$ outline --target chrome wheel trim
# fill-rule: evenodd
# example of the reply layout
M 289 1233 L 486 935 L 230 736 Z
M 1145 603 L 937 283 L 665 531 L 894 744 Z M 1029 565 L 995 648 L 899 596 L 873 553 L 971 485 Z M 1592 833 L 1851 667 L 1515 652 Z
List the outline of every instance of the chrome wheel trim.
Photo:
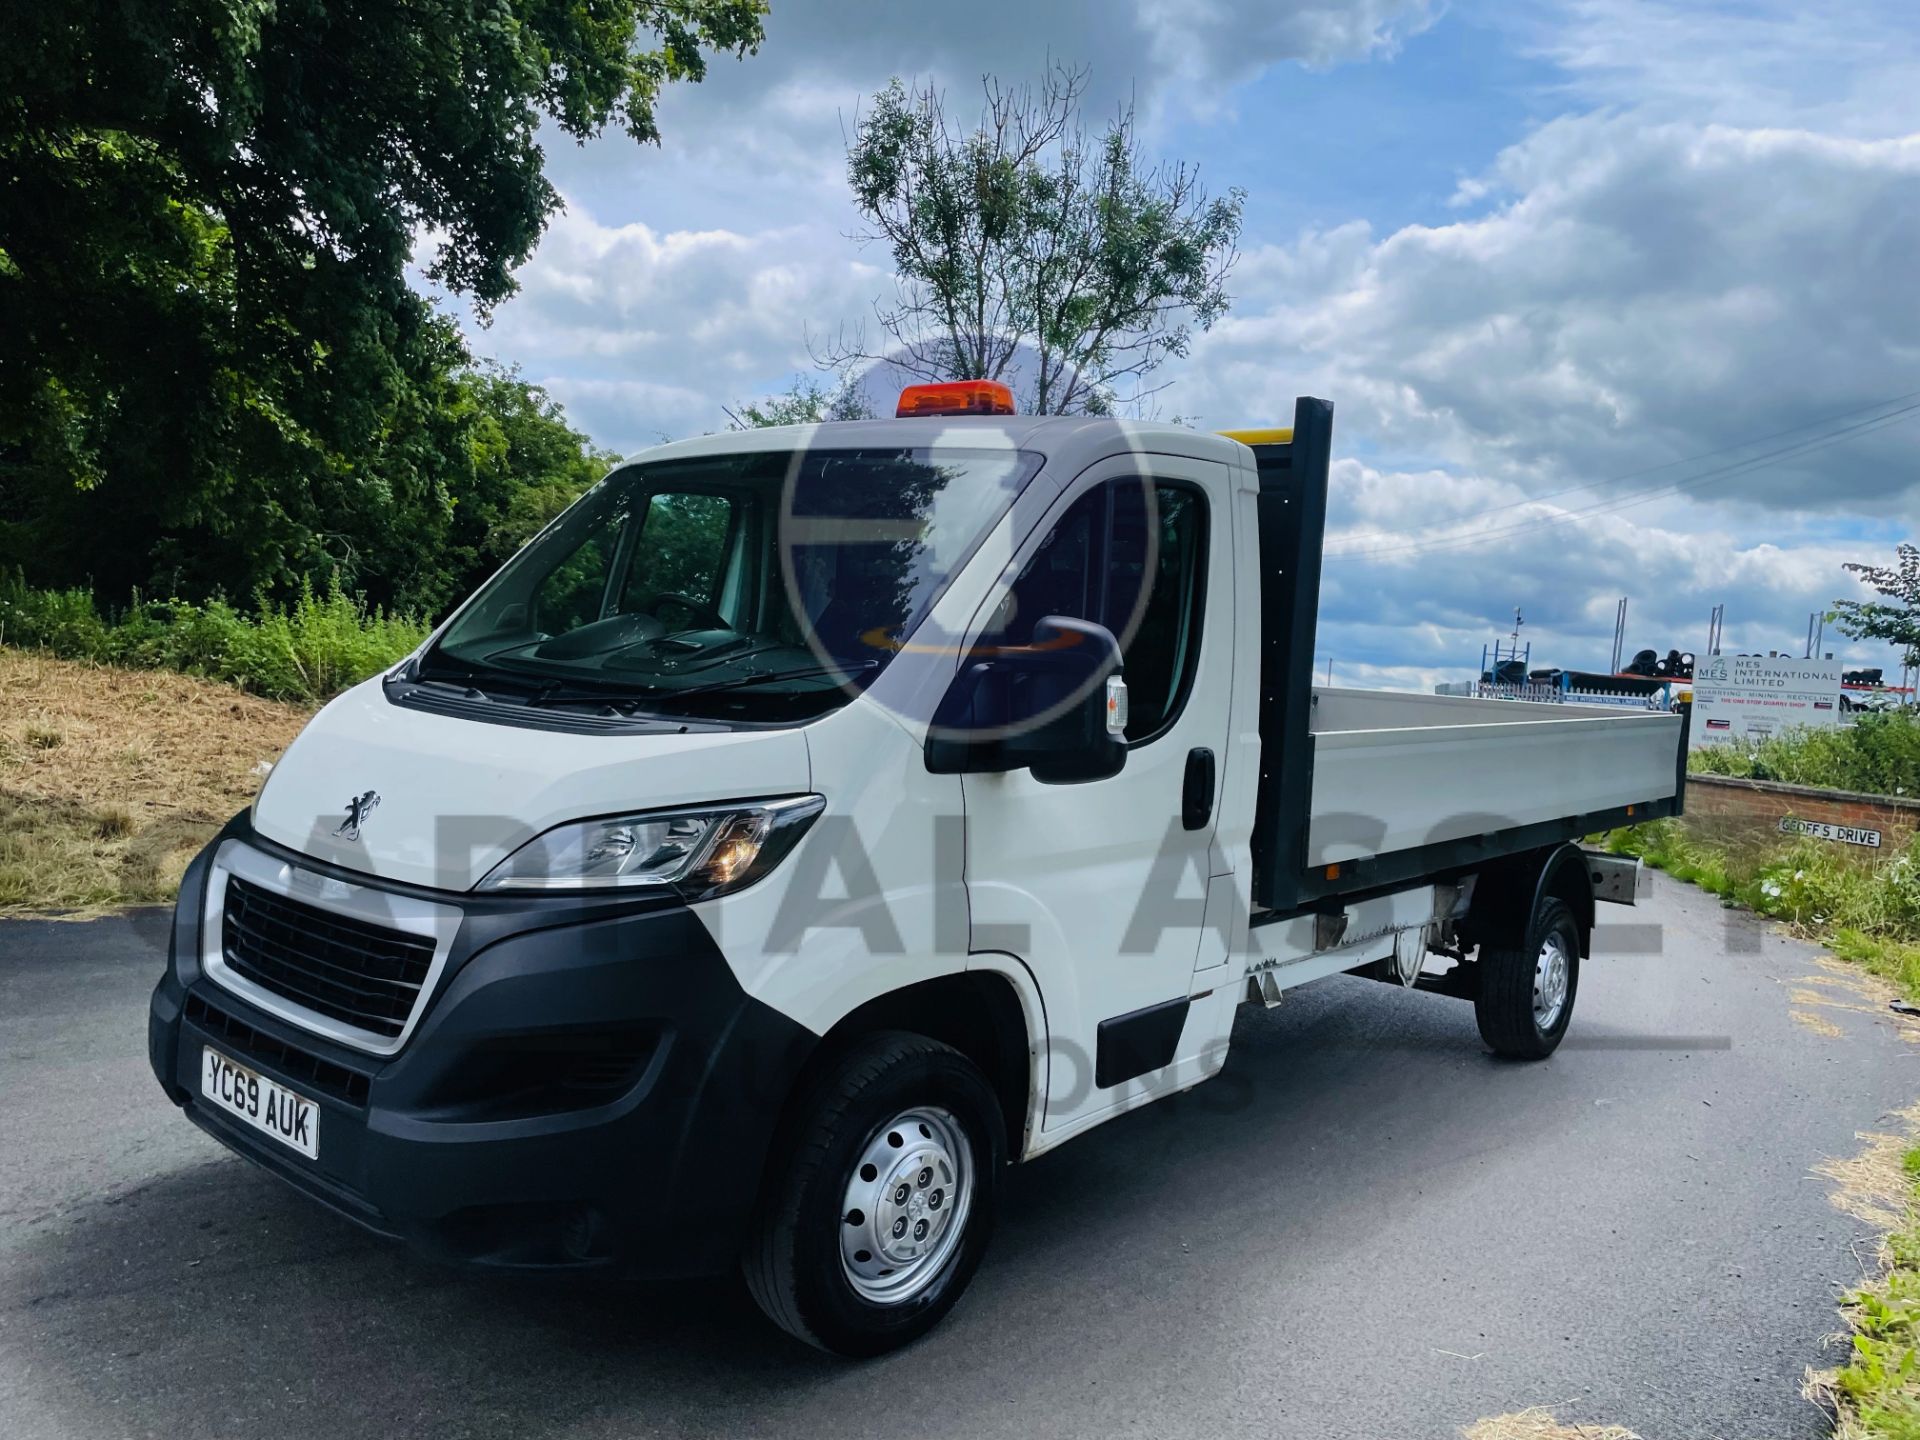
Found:
M 1556 931 L 1550 933 L 1542 943 L 1537 957 L 1533 985 L 1533 1016 L 1536 1026 L 1543 1032 L 1550 1031 L 1559 1021 L 1565 1009 L 1570 988 L 1571 964 L 1562 935 Z
M 970 1213 L 975 1180 L 971 1148 L 958 1119 L 948 1110 L 923 1105 L 903 1112 L 873 1131 L 855 1160 L 844 1191 L 838 1219 L 843 1273 L 856 1293 L 873 1304 L 898 1305 L 920 1294 L 942 1271 L 957 1249 Z

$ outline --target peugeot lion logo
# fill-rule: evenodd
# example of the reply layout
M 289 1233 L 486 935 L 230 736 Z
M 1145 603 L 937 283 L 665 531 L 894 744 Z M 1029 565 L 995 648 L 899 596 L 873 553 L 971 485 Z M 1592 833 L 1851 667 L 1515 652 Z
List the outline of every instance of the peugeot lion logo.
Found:
M 369 790 L 348 801 L 346 818 L 332 833 L 336 837 L 352 842 L 359 841 L 361 827 L 373 810 L 379 805 L 381 797 L 376 791 Z

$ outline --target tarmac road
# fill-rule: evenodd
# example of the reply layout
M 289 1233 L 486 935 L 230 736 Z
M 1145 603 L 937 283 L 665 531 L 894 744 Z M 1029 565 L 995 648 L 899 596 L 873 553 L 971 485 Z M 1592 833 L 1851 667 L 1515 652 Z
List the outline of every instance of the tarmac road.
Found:
M 714 1436 L 1448 1436 L 1477 1418 L 1547 1403 L 1565 1420 L 1621 1423 L 1649 1438 L 1824 1436 L 1823 1416 L 1797 1394 L 1805 1367 L 1830 1363 L 1836 1289 L 1859 1276 L 1861 1226 L 1834 1209 L 1811 1167 L 1920 1094 L 1920 1054 L 1881 1007 L 1833 986 L 1829 1036 L 1790 1018 L 1789 981 L 1818 971 L 1818 953 L 1659 876 L 1651 897 L 1586 965 L 1570 1040 L 1545 1065 L 1500 1064 L 1483 1053 L 1466 1004 L 1344 977 L 1294 994 L 1277 1010 L 1246 1010 L 1224 1076 L 1188 1095 L 1120 1119 L 1013 1174 L 1000 1233 L 973 1290 L 942 1330 L 906 1353 L 858 1366 L 819 1357 L 764 1324 L 736 1280 L 648 1287 L 478 1280 L 440 1270 L 367 1238 L 224 1151 L 172 1111 L 146 1069 L 145 1006 L 165 937 L 156 912 L 83 923 L 0 921 L 0 1431 L 29 1437 Z

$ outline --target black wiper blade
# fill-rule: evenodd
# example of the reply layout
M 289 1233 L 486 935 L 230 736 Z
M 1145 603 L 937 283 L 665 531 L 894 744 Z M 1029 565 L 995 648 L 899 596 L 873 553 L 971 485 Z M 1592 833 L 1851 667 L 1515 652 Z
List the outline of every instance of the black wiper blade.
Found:
M 489 701 L 494 698 L 474 683 L 479 677 L 474 672 L 468 671 L 450 675 L 446 674 L 399 676 L 390 677 L 390 683 L 402 683 L 424 686 L 442 687 L 460 691 L 465 697 Z
M 586 687 L 564 688 L 552 682 L 517 702 L 528 707 L 541 707 L 567 704 L 598 703 L 624 715 L 640 702 L 632 693 L 613 693 L 608 690 Z
M 877 668 L 882 663 L 876 659 L 845 665 L 828 665 L 777 670 L 712 682 L 683 689 L 661 692 L 660 699 L 677 699 L 688 696 L 750 687 L 782 680 L 832 676 L 837 677 L 863 673 Z

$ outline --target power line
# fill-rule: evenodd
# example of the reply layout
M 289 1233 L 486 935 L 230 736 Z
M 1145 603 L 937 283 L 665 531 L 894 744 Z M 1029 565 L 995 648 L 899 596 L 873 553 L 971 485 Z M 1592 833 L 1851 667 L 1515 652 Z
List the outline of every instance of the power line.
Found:
M 1485 543 L 1601 514 L 1612 513 L 1750 472 L 1770 461 L 1800 456 L 1852 437 L 1916 418 L 1919 402 L 1839 428 L 1830 433 L 1745 458 L 1671 484 L 1652 487 L 1591 505 L 1488 530 L 1386 546 L 1331 547 L 1325 552 L 1328 558 L 1439 551 Z M 1531 499 L 1517 504 L 1535 503 Z

